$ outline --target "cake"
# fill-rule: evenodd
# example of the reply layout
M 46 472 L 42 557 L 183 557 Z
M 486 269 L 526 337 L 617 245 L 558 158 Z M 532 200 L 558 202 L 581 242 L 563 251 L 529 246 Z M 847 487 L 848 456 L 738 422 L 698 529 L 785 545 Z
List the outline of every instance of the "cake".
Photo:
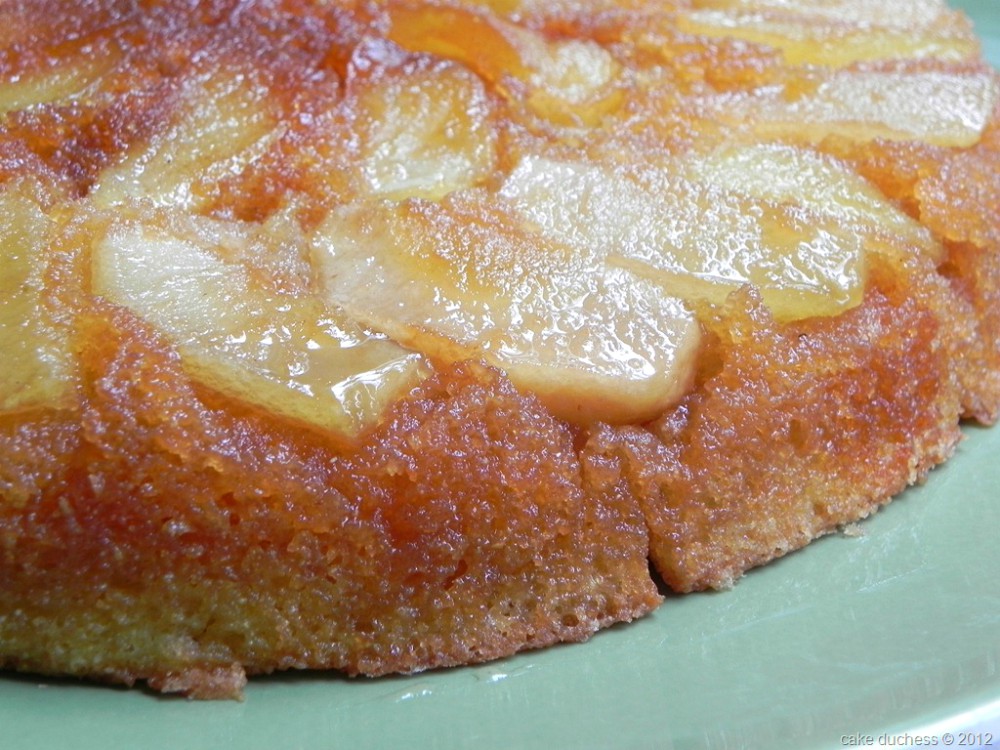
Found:
M 612 0 L 212 1 L 32 0 L 0 5 L 0 300 L 0 668 L 135 684 L 197 698 L 239 697 L 249 675 L 306 667 L 374 676 L 473 663 L 588 636 L 658 608 L 664 594 L 731 587 L 743 573 L 869 515 L 953 454 L 963 420 L 996 421 L 1000 400 L 1000 76 L 983 61 L 969 20 L 937 0 Z

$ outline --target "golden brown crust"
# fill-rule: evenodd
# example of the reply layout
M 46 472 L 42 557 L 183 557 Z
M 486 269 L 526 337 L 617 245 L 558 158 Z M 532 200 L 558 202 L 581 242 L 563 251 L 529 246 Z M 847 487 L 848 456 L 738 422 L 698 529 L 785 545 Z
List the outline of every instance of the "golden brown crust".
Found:
M 661 600 L 647 572 L 645 530 L 634 505 L 603 478 L 600 462 L 578 463 L 569 431 L 488 371 L 474 366 L 444 373 L 395 408 L 393 415 L 350 455 L 334 455 L 320 442 L 256 414 L 233 416 L 192 391 L 172 354 L 125 311 L 102 308 L 79 320 L 79 346 L 84 355 L 82 415 L 72 420 L 44 414 L 6 435 L 2 477 L 28 476 L 6 495 L 1 516 L 5 547 L 0 566 L 0 630 L 8 664 L 26 670 L 104 675 L 209 697 L 238 689 L 241 674 L 309 666 L 375 674 L 475 662 L 562 640 L 581 640 L 602 626 L 645 614 Z M 47 470 L 56 462 L 62 472 L 37 490 L 40 479 L 24 456 L 36 453 Z M 60 641 L 74 644 L 68 654 L 53 649 Z
M 941 344 L 940 321 L 926 300 L 914 294 L 916 286 L 899 285 L 894 274 L 884 274 L 869 287 L 865 304 L 837 319 L 813 319 L 793 325 L 776 325 L 753 294 L 734 298 L 718 323 L 718 339 L 699 386 L 685 401 L 646 429 L 604 430 L 595 435 L 591 448 L 624 456 L 651 532 L 651 558 L 670 586 L 679 591 L 728 587 L 746 570 L 804 546 L 813 539 L 865 516 L 909 485 L 923 480 L 930 468 L 949 457 L 962 436 L 958 429 L 959 391 L 950 371 L 951 358 Z M 939 285 L 931 294 L 950 294 Z
M 950 150 L 921 143 L 876 141 L 861 146 L 832 140 L 823 145 L 833 154 L 850 160 L 861 174 L 902 205 L 908 213 L 932 230 L 948 252 L 938 271 L 949 283 L 954 293 L 938 312 L 950 322 L 949 345 L 955 347 L 949 359 L 961 382 L 963 397 L 963 416 L 991 425 L 1000 415 L 1000 322 L 998 318 L 997 255 L 1000 239 L 995 207 L 1000 204 L 1000 111 L 995 111 L 980 141 L 968 149 Z M 967 320 L 963 334 L 961 320 Z

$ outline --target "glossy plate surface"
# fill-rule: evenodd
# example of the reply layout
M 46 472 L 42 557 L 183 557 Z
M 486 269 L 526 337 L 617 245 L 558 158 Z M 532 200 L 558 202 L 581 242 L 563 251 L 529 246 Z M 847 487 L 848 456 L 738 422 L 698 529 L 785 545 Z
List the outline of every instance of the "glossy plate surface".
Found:
M 860 527 L 861 536 L 832 536 L 745 577 L 731 592 L 672 598 L 650 618 L 598 634 L 587 644 L 553 648 L 482 666 L 380 680 L 350 680 L 327 674 L 291 674 L 252 680 L 244 702 L 194 703 L 144 692 L 0 673 L 0 747 L 90 750 L 113 748 L 319 749 L 334 748 L 616 748 L 759 748 L 799 750 L 846 747 L 853 740 L 901 746 L 919 736 L 943 742 L 944 732 L 972 728 L 993 733 L 993 744 L 1000 744 L 1000 434 L 998 429 L 969 428 L 955 459 Z M 1000 0 L 969 0 L 957 3 L 973 15 L 990 59 L 1000 66 Z

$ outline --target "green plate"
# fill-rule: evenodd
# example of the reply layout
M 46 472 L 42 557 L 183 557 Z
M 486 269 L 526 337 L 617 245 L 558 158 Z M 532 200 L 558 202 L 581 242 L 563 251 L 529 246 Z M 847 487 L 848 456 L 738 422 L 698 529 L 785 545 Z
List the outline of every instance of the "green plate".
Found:
M 793 555 L 748 575 L 732 591 L 672 598 L 649 618 L 597 634 L 590 642 L 530 653 L 482 666 L 378 680 L 350 680 L 332 674 L 298 673 L 251 680 L 244 702 L 192 702 L 129 690 L 5 673 L 0 676 L 0 747 L 13 749 L 212 748 L 219 750 L 365 748 L 545 748 L 690 748 L 795 750 L 844 747 L 870 737 L 873 745 L 915 746 L 915 739 L 927 737 L 944 746 L 945 731 L 993 731 L 993 742 L 1000 747 L 1000 542 L 1000 427 L 989 431 L 970 427 L 955 459 L 860 527 L 861 536 L 830 536 Z M 957 3 L 974 15 L 992 61 L 1000 64 L 1000 1 L 969 0 Z

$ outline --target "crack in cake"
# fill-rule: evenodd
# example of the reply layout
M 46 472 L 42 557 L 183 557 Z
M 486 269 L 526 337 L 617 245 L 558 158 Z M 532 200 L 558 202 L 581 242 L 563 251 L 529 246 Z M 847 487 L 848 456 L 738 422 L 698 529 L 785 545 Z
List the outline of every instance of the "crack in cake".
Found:
M 0 667 L 132 683 L 203 698 L 240 696 L 247 675 L 303 667 L 376 675 L 471 663 L 571 640 L 648 613 L 663 600 L 649 567 L 675 592 L 728 587 L 746 571 L 868 515 L 953 453 L 962 419 L 993 423 L 1000 403 L 1000 76 L 983 62 L 968 19 L 937 0 L 435 1 L 179 0 L 30 0 L 0 5 L 0 349 Z

